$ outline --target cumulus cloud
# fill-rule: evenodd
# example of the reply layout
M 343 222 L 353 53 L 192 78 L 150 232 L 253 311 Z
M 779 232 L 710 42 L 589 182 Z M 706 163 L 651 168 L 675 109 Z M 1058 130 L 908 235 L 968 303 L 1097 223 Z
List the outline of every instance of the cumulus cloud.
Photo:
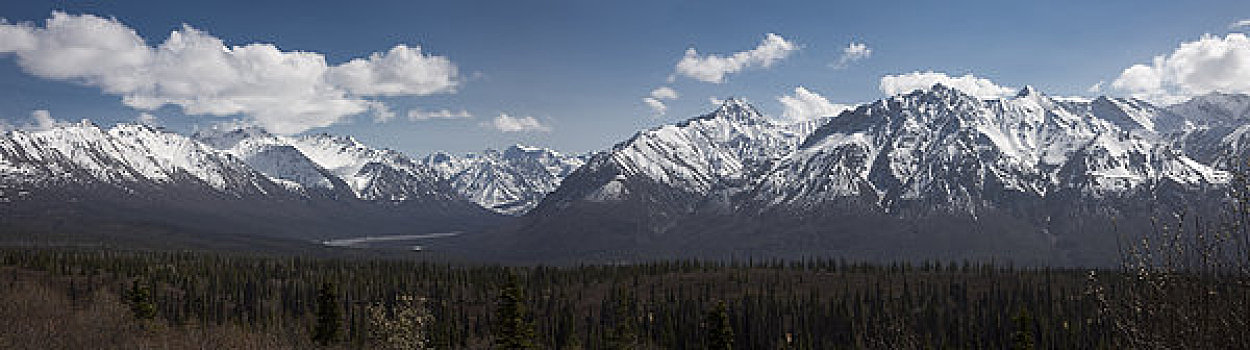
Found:
M 1243 19 L 1230 24 L 1229 29 L 1235 29 L 1233 30 L 1250 27 L 1250 19 Z
M 1087 92 L 1094 94 L 1098 94 L 1102 92 L 1105 81 L 1098 81 L 1098 82 L 1088 88 L 1087 87 Z
M 495 118 L 487 125 L 501 132 L 547 132 L 552 131 L 550 127 L 543 124 L 535 118 L 530 116 L 516 117 L 501 113 L 498 117 Z
M 651 91 L 650 96 L 657 99 L 675 99 L 679 97 L 679 94 L 673 89 L 669 87 L 665 86 Z
M 767 68 L 798 50 L 799 46 L 795 43 L 773 33 L 768 33 L 758 46 L 750 50 L 738 52 L 726 57 L 714 54 L 702 56 L 693 48 L 689 48 L 676 66 L 676 73 L 697 80 L 712 83 L 722 83 L 727 74 L 735 73 L 748 68 L 758 67 Z
M 331 83 L 344 88 L 350 93 L 365 96 L 386 96 L 425 95 L 455 91 L 456 85 L 457 68 L 447 57 L 423 55 L 420 47 L 410 47 L 401 44 L 394 47 L 384 54 L 374 52 L 366 59 L 354 59 L 331 69 L 329 76 Z
M 31 127 L 38 130 L 45 130 L 60 126 L 68 125 L 67 123 L 59 121 L 53 118 L 48 110 L 41 110 L 32 110 L 31 117 L 35 123 L 31 125 Z
M 136 122 L 145 125 L 157 125 L 158 121 L 157 117 L 151 114 L 146 112 L 141 112 L 136 118 Z
M 847 47 L 843 49 L 843 53 L 836 62 L 835 61 L 832 65 L 834 69 L 844 69 L 854 62 L 871 57 L 872 49 L 865 44 L 861 43 L 851 42 Z
M 645 104 L 652 110 L 655 115 L 663 115 L 667 112 L 667 108 L 666 104 L 658 99 L 651 97 L 646 97 L 642 99 Z
M 28 131 L 42 131 L 64 126 L 72 125 L 71 123 L 55 119 L 48 110 L 38 109 L 40 110 L 33 110 L 30 115 L 31 121 L 17 128 Z
M 395 115 L 381 103 L 369 97 L 381 96 L 412 96 L 455 92 L 458 79 L 457 67 L 446 57 L 424 54 L 420 48 L 398 45 L 383 53 L 376 53 L 338 65 L 329 65 L 321 53 L 282 50 L 271 44 L 256 43 L 229 47 L 220 39 L 188 25 L 171 32 L 164 42 L 152 48 L 132 29 L 115 19 L 55 12 L 41 27 L 28 23 L 12 24 L 0 23 L 0 54 L 14 54 L 20 67 L 27 73 L 46 79 L 71 81 L 98 88 L 107 94 L 120 95 L 125 105 L 148 112 L 169 104 L 179 106 L 185 114 L 222 116 L 244 115 L 272 132 L 288 134 L 330 125 L 348 116 L 372 112 L 376 120 L 388 120 Z
M 407 118 L 412 121 L 419 121 L 441 119 L 470 119 L 473 117 L 470 113 L 463 109 L 457 112 L 453 112 L 448 109 L 443 109 L 435 111 L 425 111 L 415 109 L 407 111 Z
M 1189 97 L 1214 92 L 1237 93 L 1250 93 L 1250 38 L 1241 33 L 1230 33 L 1223 37 L 1211 35 L 1203 35 L 1199 40 L 1183 43 L 1171 53 L 1154 57 L 1150 64 L 1135 64 L 1125 69 L 1111 84 L 1112 88 L 1135 97 L 1159 103 L 1174 103 Z
M 850 107 L 846 105 L 832 103 L 824 97 L 801 86 L 795 88 L 793 95 L 785 95 L 777 98 L 784 108 L 782 117 L 794 122 L 804 121 L 827 116 L 836 116 Z
M 1016 90 L 1000 86 L 989 80 L 968 74 L 963 76 L 953 77 L 943 73 L 928 71 L 926 72 L 915 72 L 898 75 L 887 75 L 881 78 L 879 86 L 880 90 L 887 95 L 894 95 L 907 93 L 919 89 L 927 89 L 934 85 L 939 83 L 946 86 L 954 88 L 968 94 L 984 99 L 1011 96 Z
M 670 87 L 664 86 L 651 91 L 649 97 L 645 97 L 641 100 L 649 107 L 650 107 L 655 115 L 663 115 L 667 112 L 667 107 L 663 100 L 671 100 L 679 97 L 678 93 Z

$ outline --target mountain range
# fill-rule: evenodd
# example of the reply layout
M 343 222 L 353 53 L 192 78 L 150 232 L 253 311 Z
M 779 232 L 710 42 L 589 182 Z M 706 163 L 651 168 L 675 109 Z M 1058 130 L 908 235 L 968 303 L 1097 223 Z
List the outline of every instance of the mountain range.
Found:
M 1250 95 L 1209 94 L 1163 108 L 1133 98 L 1054 98 L 1027 86 L 1013 97 L 981 99 L 940 84 L 802 123 L 782 123 L 763 115 L 743 99 L 729 99 L 709 114 L 639 132 L 604 152 L 570 156 L 548 149 L 520 146 L 463 155 L 436 153 L 420 158 L 367 146 L 350 137 L 326 135 L 281 136 L 253 127 L 212 128 L 186 136 L 147 126 L 122 124 L 107 129 L 87 123 L 36 131 L 10 131 L 0 138 L 0 226 L 29 241 L 65 232 L 87 235 L 145 227 L 195 242 L 229 237 L 246 245 L 248 237 L 304 241 L 370 235 L 462 231 L 455 244 L 466 255 L 524 261 L 642 260 L 669 257 L 800 257 L 835 256 L 862 259 L 1003 259 L 1027 264 L 1092 265 L 1109 263 L 1120 235 L 1151 229 L 1151 219 L 1217 207 L 1250 149 Z

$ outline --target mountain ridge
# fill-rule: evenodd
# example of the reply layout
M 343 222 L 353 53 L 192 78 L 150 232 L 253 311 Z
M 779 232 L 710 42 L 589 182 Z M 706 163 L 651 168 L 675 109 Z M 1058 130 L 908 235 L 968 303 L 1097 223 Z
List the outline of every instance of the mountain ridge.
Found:
M 1250 149 L 1250 96 L 1213 94 L 1163 108 L 1130 97 L 1055 98 L 1027 85 L 1012 97 L 981 99 L 939 84 L 799 123 L 776 122 L 742 99 L 727 99 L 709 113 L 640 131 L 600 153 L 573 155 L 522 145 L 461 155 L 438 152 L 417 158 L 396 151 L 369 147 L 352 137 L 321 134 L 282 136 L 247 127 L 208 129 L 186 136 L 141 125 L 121 124 L 108 129 L 89 124 L 65 125 L 42 131 L 10 131 L 0 138 L 0 209 L 9 213 L 0 225 L 25 225 L 43 213 L 64 211 L 103 222 L 153 222 L 207 232 L 258 233 L 305 240 L 382 232 L 473 231 L 456 241 L 466 254 L 520 260 L 598 259 L 616 261 L 671 257 L 794 256 L 837 255 L 867 259 L 924 258 L 1005 259 L 1052 265 L 1094 265 L 1106 263 L 1117 227 L 1148 230 L 1148 219 L 1217 202 L 1230 181 L 1238 151 Z

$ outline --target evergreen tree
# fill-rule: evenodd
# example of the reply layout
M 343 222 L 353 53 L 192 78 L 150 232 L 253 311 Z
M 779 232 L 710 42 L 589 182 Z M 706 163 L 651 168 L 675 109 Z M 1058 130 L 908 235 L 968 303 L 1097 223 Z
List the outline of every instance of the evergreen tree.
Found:
M 157 309 L 152 297 L 151 292 L 145 284 L 141 283 L 139 279 L 134 279 L 127 294 L 128 302 L 135 318 L 139 320 L 152 320 L 156 315 Z
M 706 319 L 707 334 L 706 343 L 708 349 L 722 350 L 733 348 L 734 336 L 733 329 L 728 316 L 726 303 L 722 300 L 717 302 L 716 306 L 708 312 Z
M 639 347 L 640 343 L 634 317 L 636 307 L 633 307 L 632 296 L 626 296 L 619 299 L 615 309 L 616 326 L 609 335 L 605 347 L 608 349 L 634 349 Z
M 324 282 L 318 292 L 316 314 L 316 325 L 313 332 L 313 341 L 322 345 L 327 345 L 337 341 L 342 337 L 342 312 L 338 300 L 339 298 L 332 283 Z
M 1016 329 L 1012 334 L 1012 350 L 1030 350 L 1035 349 L 1035 344 L 1033 336 L 1033 319 L 1026 308 L 1022 307 L 1017 315 L 1012 318 L 1012 322 Z
M 497 347 L 504 349 L 535 349 L 535 333 L 534 326 L 528 319 L 528 312 L 524 304 L 524 295 L 519 285 L 518 279 L 515 274 L 510 273 L 507 281 L 503 287 L 498 299 L 496 333 L 494 341 Z

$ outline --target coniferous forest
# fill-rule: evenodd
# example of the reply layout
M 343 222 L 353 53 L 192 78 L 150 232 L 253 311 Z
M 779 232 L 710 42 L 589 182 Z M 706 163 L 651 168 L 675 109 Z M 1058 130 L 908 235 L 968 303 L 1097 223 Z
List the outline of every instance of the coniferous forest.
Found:
M 303 348 L 315 345 L 342 348 L 426 347 L 431 348 L 670 349 L 1011 348 L 1108 348 L 1122 343 L 1114 320 L 1107 318 L 1092 283 L 1090 270 L 1023 269 L 975 263 L 867 264 L 836 260 L 711 262 L 673 261 L 623 266 L 531 267 L 475 266 L 396 259 L 351 259 L 255 256 L 197 253 L 9 249 L 2 252 L 4 274 L 0 289 L 4 297 L 0 347 L 73 347 L 75 340 L 107 347 L 140 344 L 175 347 L 215 339 L 221 347 Z M 98 323 L 68 324 L 58 333 L 52 326 L 22 325 L 48 313 L 112 313 Z M 114 332 L 109 339 L 74 340 Z M 48 322 L 69 322 L 73 317 L 49 317 Z M 106 327 L 121 328 L 95 332 L 77 328 Z M 1106 271 L 1103 279 L 1120 272 Z

